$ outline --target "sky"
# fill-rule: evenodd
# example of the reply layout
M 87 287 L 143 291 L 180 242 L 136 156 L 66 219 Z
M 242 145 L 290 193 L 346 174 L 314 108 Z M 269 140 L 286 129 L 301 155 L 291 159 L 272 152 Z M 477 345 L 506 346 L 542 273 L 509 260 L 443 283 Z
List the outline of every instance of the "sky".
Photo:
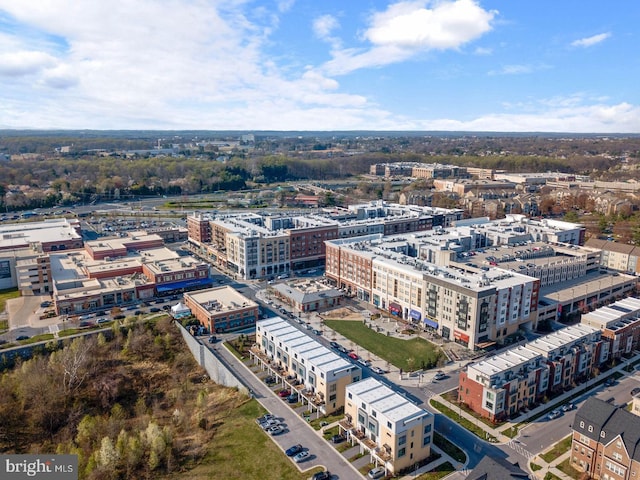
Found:
M 0 0 L 0 128 L 24 129 L 281 130 L 384 130 L 605 133 L 640 133 L 640 1 L 634 0 L 423 0 L 409 1 L 347 0 Z

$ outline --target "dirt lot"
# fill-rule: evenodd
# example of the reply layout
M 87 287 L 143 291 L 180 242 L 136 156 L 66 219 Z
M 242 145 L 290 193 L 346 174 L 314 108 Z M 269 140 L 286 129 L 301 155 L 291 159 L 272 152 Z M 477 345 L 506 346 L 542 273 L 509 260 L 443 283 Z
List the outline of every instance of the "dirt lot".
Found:
M 363 321 L 363 315 L 359 312 L 353 311 L 352 309 L 344 307 L 340 308 L 335 309 L 319 314 L 323 319 L 342 320 L 350 320 Z

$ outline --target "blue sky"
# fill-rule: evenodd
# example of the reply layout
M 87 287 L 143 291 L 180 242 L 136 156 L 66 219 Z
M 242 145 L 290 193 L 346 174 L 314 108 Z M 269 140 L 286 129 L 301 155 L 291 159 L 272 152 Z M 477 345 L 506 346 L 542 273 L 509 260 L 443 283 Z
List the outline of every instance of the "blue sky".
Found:
M 434 1 L 324 0 L 0 0 L 0 128 L 72 129 L 355 130 L 421 130 L 613 133 L 640 133 L 640 2 L 633 0 L 511 0 L 438 0 Z

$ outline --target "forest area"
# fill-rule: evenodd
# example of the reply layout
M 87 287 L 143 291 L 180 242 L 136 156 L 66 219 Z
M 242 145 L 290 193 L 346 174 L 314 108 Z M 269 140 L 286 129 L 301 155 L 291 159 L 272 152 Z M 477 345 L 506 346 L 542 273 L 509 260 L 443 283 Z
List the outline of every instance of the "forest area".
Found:
M 79 478 L 95 480 L 142 478 L 154 478 L 187 469 L 204 456 L 222 418 L 248 401 L 247 397 L 234 390 L 215 385 L 195 362 L 184 345 L 180 333 L 167 316 L 157 319 L 114 327 L 108 334 L 101 333 L 95 337 L 78 337 L 60 349 L 52 343 L 39 354 L 5 370 L 0 378 L 0 451 L 7 453 L 27 453 L 46 452 L 77 454 L 79 459 Z

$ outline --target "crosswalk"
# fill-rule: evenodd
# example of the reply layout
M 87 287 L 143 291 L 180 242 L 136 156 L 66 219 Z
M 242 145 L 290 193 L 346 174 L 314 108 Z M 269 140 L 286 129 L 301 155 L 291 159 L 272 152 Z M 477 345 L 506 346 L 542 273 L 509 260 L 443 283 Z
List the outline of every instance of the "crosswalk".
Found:
M 517 440 L 511 440 L 508 444 L 508 446 L 522 456 L 530 460 L 533 456 L 533 454 L 526 449 L 527 445 Z
M 54 336 L 54 338 L 58 338 L 59 331 L 60 331 L 58 324 L 51 324 L 53 325 L 49 325 L 49 333 L 53 334 Z

